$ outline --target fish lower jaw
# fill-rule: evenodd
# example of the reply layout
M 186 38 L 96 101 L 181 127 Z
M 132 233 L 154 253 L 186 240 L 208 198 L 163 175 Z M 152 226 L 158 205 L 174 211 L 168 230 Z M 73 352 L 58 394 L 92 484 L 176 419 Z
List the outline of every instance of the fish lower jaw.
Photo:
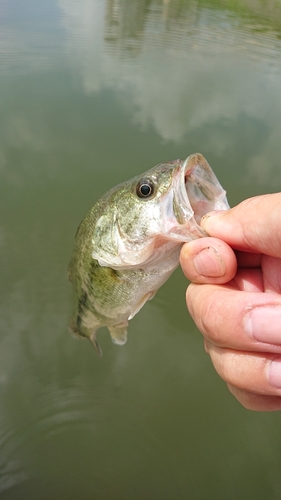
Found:
M 184 243 L 198 238 L 207 236 L 207 233 L 197 224 L 195 220 L 191 223 L 190 220 L 187 225 L 184 225 L 178 226 L 171 230 L 170 231 L 168 235 L 169 240 L 172 241 L 180 243 Z

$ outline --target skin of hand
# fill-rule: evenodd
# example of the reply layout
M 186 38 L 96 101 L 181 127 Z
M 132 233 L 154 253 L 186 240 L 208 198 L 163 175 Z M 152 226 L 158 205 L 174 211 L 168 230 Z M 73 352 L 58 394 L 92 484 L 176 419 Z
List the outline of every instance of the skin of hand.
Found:
M 201 225 L 209 236 L 185 244 L 182 249 L 180 259 L 181 266 L 185 275 L 191 282 L 187 289 L 186 298 L 187 307 L 197 326 L 204 336 L 205 348 L 210 357 L 217 372 L 227 384 L 230 391 L 245 408 L 257 411 L 275 411 L 281 409 L 281 192 L 247 199 L 235 207 L 225 212 L 212 212 L 202 218 Z

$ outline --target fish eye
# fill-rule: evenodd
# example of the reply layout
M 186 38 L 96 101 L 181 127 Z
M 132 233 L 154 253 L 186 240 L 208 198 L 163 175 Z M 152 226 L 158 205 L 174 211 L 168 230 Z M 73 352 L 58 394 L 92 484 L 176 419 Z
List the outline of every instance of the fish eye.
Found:
M 154 186 L 153 182 L 149 179 L 142 179 L 137 185 L 136 190 L 137 196 L 140 198 L 148 198 L 152 196 L 154 192 Z

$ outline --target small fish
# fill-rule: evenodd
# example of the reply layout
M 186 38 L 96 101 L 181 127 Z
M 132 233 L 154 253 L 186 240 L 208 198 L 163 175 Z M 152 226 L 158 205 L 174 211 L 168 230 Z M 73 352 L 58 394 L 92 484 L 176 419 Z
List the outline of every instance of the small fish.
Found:
M 89 338 L 101 355 L 101 350 L 96 339 L 97 330 L 105 325 L 108 329 L 114 343 L 121 345 L 126 342 L 128 323 L 148 300 L 152 299 L 157 291 L 170 276 L 179 264 L 179 255 L 183 243 L 206 235 L 199 225 L 202 216 L 211 210 L 225 210 L 229 208 L 225 192 L 205 158 L 200 153 L 190 155 L 185 161 L 179 159 L 157 165 L 144 173 L 118 185 L 103 195 L 92 208 L 81 223 L 76 233 L 74 252 L 69 268 L 69 277 L 74 289 L 75 306 L 70 328 L 76 335 Z

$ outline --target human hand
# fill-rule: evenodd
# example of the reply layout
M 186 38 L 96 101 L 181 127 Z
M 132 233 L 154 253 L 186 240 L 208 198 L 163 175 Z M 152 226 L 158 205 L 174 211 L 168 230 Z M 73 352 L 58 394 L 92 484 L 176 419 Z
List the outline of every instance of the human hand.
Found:
M 181 252 L 180 262 L 185 275 L 192 283 L 187 287 L 186 302 L 190 313 L 205 339 L 205 347 L 218 373 L 226 382 L 233 395 L 248 409 L 259 411 L 272 411 L 281 409 L 281 192 L 248 199 L 226 212 L 208 215 L 201 220 L 201 225 L 210 237 L 198 239 L 184 245 Z

